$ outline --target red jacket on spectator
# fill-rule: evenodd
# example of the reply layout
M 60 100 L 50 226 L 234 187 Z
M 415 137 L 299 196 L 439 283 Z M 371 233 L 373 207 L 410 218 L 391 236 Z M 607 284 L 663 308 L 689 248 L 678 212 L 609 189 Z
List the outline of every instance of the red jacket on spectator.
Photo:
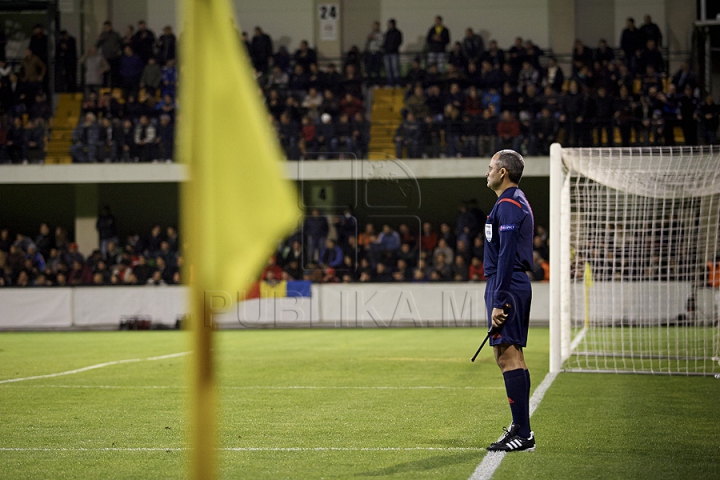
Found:
M 422 251 L 432 251 L 437 247 L 438 237 L 436 232 L 432 232 L 428 234 L 424 232 L 421 236 L 421 247 Z
M 311 142 L 315 140 L 316 134 L 316 128 L 314 124 L 309 124 L 311 125 L 304 125 L 302 128 L 302 135 L 305 142 Z
M 72 268 L 68 274 L 67 280 L 70 285 L 88 285 L 92 283 L 92 278 L 93 274 L 91 270 L 87 265 L 83 265 L 79 270 Z
M 480 280 L 486 280 L 486 278 L 484 274 L 484 267 L 482 263 L 477 264 L 479 265 L 470 265 L 468 271 L 468 278 L 473 281 L 474 276 L 477 275 Z
M 498 136 L 504 138 L 510 138 L 519 136 L 520 132 L 520 125 L 518 121 L 514 118 L 510 120 L 502 120 L 498 122 L 497 129 Z
M 472 116 L 481 115 L 483 111 L 482 100 L 480 97 L 473 97 L 469 96 L 465 98 L 464 107 L 465 112 Z
M 348 115 L 348 118 L 353 118 L 357 112 L 364 113 L 364 106 L 362 101 L 356 98 L 349 94 L 347 94 L 340 103 L 340 107 L 341 113 Z

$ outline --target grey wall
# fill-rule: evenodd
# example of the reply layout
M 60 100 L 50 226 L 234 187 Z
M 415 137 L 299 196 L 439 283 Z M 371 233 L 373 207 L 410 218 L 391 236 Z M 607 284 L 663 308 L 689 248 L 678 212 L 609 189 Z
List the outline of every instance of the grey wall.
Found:
M 615 39 L 615 6 L 614 2 L 599 2 L 596 0 L 575 0 L 575 25 L 576 37 L 583 41 L 584 44 L 595 49 L 599 39 L 604 38 L 611 46 L 616 44 L 618 40 Z
M 373 21 L 381 19 L 381 0 L 345 0 L 341 3 L 344 9 L 342 19 L 342 47 L 344 51 L 348 51 L 353 45 L 357 45 L 360 50 L 364 52 L 365 44 L 365 40 L 371 29 Z M 386 20 L 381 26 L 381 30 L 386 31 Z
M 147 20 L 148 16 L 148 0 L 108 0 L 109 12 L 109 16 L 112 20 L 115 29 L 122 35 L 124 35 L 125 29 L 128 25 L 133 25 L 137 30 L 137 24 L 139 20 Z M 157 34 L 158 30 L 158 26 L 154 25 L 147 26 Z
M 304 189 L 304 195 L 307 212 L 313 207 L 309 193 L 313 185 L 324 185 L 333 189 L 334 203 L 337 207 L 320 209 L 325 213 L 341 213 L 343 205 L 355 205 L 354 211 L 358 217 L 375 224 L 377 229 L 384 221 L 395 226 L 401 223 L 414 223 L 428 221 L 438 226 L 442 222 L 449 222 L 454 225 L 460 202 L 475 199 L 479 208 L 487 214 L 492 208 L 497 198 L 493 192 L 488 189 L 484 178 L 463 179 L 420 179 L 417 185 L 410 182 L 406 184 L 391 184 L 380 182 L 360 183 L 356 185 L 349 181 L 319 182 L 308 182 Z M 536 224 L 549 226 L 549 178 L 529 177 L 522 180 L 521 186 L 534 210 Z
M 497 198 L 487 187 L 484 178 L 464 179 L 422 179 L 418 183 L 398 184 L 378 182 L 360 182 L 356 185 L 349 181 L 309 182 L 304 186 L 307 209 L 312 209 L 309 192 L 315 184 L 332 188 L 336 207 L 322 210 L 328 213 L 341 213 L 343 205 L 356 205 L 355 213 L 373 223 L 387 222 L 393 224 L 429 221 L 435 224 L 455 221 L 459 202 L 476 198 L 479 208 L 488 214 Z M 89 208 L 98 211 L 105 205 L 110 206 L 116 218 L 121 239 L 132 233 L 146 234 L 155 223 L 165 226 L 179 224 L 179 189 L 177 184 L 168 183 L 146 184 L 99 184 L 97 205 Z M 35 235 L 41 222 L 47 222 L 50 226 L 61 225 L 73 233 L 76 207 L 74 185 L 0 185 L 0 227 Z M 535 213 L 536 223 L 547 226 L 549 222 L 549 178 L 529 177 L 522 180 L 521 187 L 526 193 Z
M 155 223 L 165 227 L 170 225 L 177 226 L 179 221 L 179 191 L 178 184 L 164 183 L 156 184 L 105 184 L 99 185 L 98 194 L 98 209 L 105 205 L 110 206 L 117 220 L 119 234 L 122 239 L 133 233 L 148 234 Z
M 73 239 L 74 233 L 76 205 L 75 200 L 75 184 L 50 185 L 0 185 L 0 228 L 9 228 L 13 232 L 21 232 L 35 237 L 40 223 L 45 222 L 52 227 L 59 225 L 67 228 Z M 116 217 L 121 239 L 132 233 L 147 234 L 155 223 L 165 226 L 178 224 L 179 201 L 177 184 L 160 183 L 162 184 L 98 184 L 98 200 L 96 206 L 85 206 L 91 211 L 98 211 L 105 205 L 109 205 Z
M 666 1 L 666 11 L 667 27 L 663 34 L 670 51 L 670 64 L 671 71 L 675 71 L 679 66 L 682 61 L 688 59 L 688 53 L 691 48 L 691 41 L 694 28 L 693 23 L 696 19 L 696 11 L 694 2 L 681 2 L 673 0 Z
M 687 51 L 690 47 L 691 24 L 695 17 L 695 2 L 691 0 L 508 0 L 501 2 L 493 0 L 458 0 L 442 2 L 431 0 L 333 0 L 342 5 L 341 35 L 343 51 L 355 44 L 362 48 L 372 20 L 379 19 L 385 29 L 386 20 L 394 16 L 405 35 L 405 50 L 417 50 L 422 48 L 424 37 L 436 14 L 443 14 L 453 41 L 461 38 L 466 27 L 472 27 L 487 40 L 495 37 L 503 48 L 509 48 L 515 36 L 530 38 L 543 48 L 551 48 L 557 53 L 569 53 L 576 37 L 593 46 L 604 36 L 612 46 L 617 46 L 626 16 L 634 16 L 639 25 L 645 13 L 649 13 L 662 30 L 667 43 L 673 51 Z M 250 32 L 255 25 L 261 25 L 272 37 L 276 44 L 295 50 L 302 38 L 314 43 L 315 0 L 232 0 L 238 21 L 242 29 Z M 86 24 L 86 38 L 94 41 L 103 21 L 109 17 L 121 32 L 129 22 L 135 26 L 140 18 L 145 19 L 156 33 L 169 23 L 178 32 L 183 29 L 177 18 L 180 13 L 180 0 L 85 0 Z M 79 33 L 79 0 L 74 0 L 74 13 L 62 14 L 62 23 L 76 37 Z
M 52 228 L 59 225 L 67 228 L 71 236 L 74 234 L 75 210 L 75 192 L 74 185 L 0 185 L 0 228 L 9 228 L 13 234 L 19 232 L 36 237 L 40 223 L 46 222 Z
M 281 45 L 286 46 L 291 54 L 297 49 L 301 40 L 308 40 L 309 44 L 314 44 L 314 24 L 315 12 L 313 0 L 265 0 L 261 1 L 253 0 L 234 0 L 235 10 L 238 23 L 242 29 L 252 35 L 253 28 L 258 25 L 272 37 L 275 49 Z

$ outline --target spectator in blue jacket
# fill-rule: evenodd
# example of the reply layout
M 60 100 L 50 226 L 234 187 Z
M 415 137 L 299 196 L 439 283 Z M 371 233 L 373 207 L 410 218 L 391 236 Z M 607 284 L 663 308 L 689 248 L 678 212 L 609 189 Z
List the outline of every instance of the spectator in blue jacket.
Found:
M 27 152 L 27 158 L 30 163 L 44 163 L 45 155 L 45 133 L 46 133 L 44 120 L 41 118 L 37 118 L 33 120 L 29 120 L 25 129 Z
M 98 143 L 99 141 L 99 128 L 94 113 L 86 113 L 84 122 L 77 127 L 73 132 L 72 137 L 74 143 L 70 149 L 70 153 L 74 163 L 82 163 L 95 162 Z
M 324 268 L 330 267 L 335 268 L 339 267 L 343 262 L 344 257 L 342 249 L 338 246 L 336 244 L 333 240 L 327 239 L 319 254 L 319 264 Z
M 391 265 L 395 263 L 395 257 L 400 248 L 401 241 L 399 233 L 391 228 L 389 225 L 385 224 L 382 231 L 374 242 L 370 244 L 370 259 L 373 265 L 380 263 Z
M 396 154 L 396 158 L 402 158 L 403 149 L 406 149 L 407 154 L 407 158 L 419 158 L 419 149 L 421 129 L 421 125 L 415 121 L 414 113 L 408 112 L 405 119 L 396 130 L 395 134 Z

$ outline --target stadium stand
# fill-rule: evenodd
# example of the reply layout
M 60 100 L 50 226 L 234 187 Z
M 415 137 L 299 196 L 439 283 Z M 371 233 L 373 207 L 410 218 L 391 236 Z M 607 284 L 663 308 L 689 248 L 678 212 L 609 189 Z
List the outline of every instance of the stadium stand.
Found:
M 374 224 L 366 223 L 361 235 L 355 234 L 356 218 L 350 215 L 317 216 L 285 241 L 269 260 L 258 280 L 265 279 L 270 270 L 276 279 L 307 280 L 317 283 L 358 282 L 457 282 L 485 280 L 482 264 L 483 240 L 477 228 L 479 210 L 463 206 L 453 229 L 450 222 L 441 224 L 438 232 L 427 222 L 422 232 L 413 232 L 403 223 L 396 230 L 385 224 L 376 235 Z M 34 286 L 167 285 L 180 283 L 180 271 L 183 261 L 178 249 L 178 231 L 172 226 L 163 229 L 157 224 L 145 235 L 133 234 L 120 242 L 114 229 L 114 217 L 105 213 L 100 216 L 97 225 L 102 245 L 86 258 L 77 250 L 77 245 L 67 239 L 67 229 L 57 226 L 53 234 L 46 223 L 41 224 L 35 238 L 23 233 L 12 234 L 7 228 L 0 229 L 0 286 Z M 536 246 L 537 266 L 527 274 L 536 281 L 549 280 L 546 228 L 537 225 Z
M 354 46 L 344 54 L 340 67 L 326 61 L 319 63 L 315 50 L 304 40 L 292 55 L 283 46 L 274 50 L 271 35 L 258 27 L 245 43 L 287 159 L 388 158 L 399 153 L 423 158 L 488 156 L 496 145 L 514 146 L 527 155 L 547 155 L 547 148 L 554 139 L 566 146 L 690 145 L 716 142 L 719 109 L 715 101 L 700 98 L 697 75 L 686 62 L 677 72 L 669 72 L 664 54 L 656 45 L 660 32 L 639 30 L 615 50 L 602 38 L 595 49 L 576 40 L 569 71 L 563 71 L 551 53 L 518 36 L 508 50 L 501 50 L 492 39 L 485 50 L 483 40 L 470 30 L 462 40 L 446 47 L 449 54 L 417 56 L 401 78 L 402 87 L 389 88 L 382 66 L 384 35 L 376 30 L 365 52 Z M 16 163 L 54 163 L 110 161 L 164 161 L 172 159 L 171 141 L 175 115 L 162 110 L 165 96 L 173 106 L 177 80 L 175 61 L 176 38 L 168 26 L 159 37 L 141 21 L 123 37 L 107 22 L 95 45 L 90 45 L 80 60 L 86 69 L 84 97 L 72 92 L 77 82 L 73 75 L 78 63 L 75 40 L 63 31 L 55 62 L 62 67 L 58 86 L 70 93 L 59 94 L 54 119 L 46 118 L 46 133 L 32 118 L 33 93 L 44 87 L 38 80 L 44 68 L 43 52 L 29 51 L 17 66 L 2 65 L 4 83 L 9 92 L 2 100 L 4 113 L 22 120 L 22 130 L 11 120 L 5 121 L 6 140 L 2 161 Z M 408 127 L 424 141 L 408 151 L 406 145 L 414 140 L 401 138 Z M 85 122 L 88 111 L 97 116 L 98 129 L 75 129 Z M 150 128 L 157 135 L 150 134 L 151 149 L 143 146 Z M 148 125 L 138 125 L 143 112 L 148 116 Z M 406 111 L 413 111 L 414 121 L 407 122 Z M 124 124 L 128 117 L 132 123 L 131 135 Z M 101 105 L 109 91 L 111 105 Z M 161 120 L 162 113 L 170 114 L 170 122 Z M 323 121 L 323 112 L 331 116 L 329 121 Z M 111 121 L 103 129 L 103 117 Z M 500 99 L 488 101 L 496 92 Z M 423 88 L 418 97 L 415 86 Z

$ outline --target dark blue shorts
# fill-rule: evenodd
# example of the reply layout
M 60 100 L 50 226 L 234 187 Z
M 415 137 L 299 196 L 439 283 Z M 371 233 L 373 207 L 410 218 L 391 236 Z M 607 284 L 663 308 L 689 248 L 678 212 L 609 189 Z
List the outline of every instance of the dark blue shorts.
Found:
M 526 347 L 527 341 L 532 293 L 530 281 L 527 275 L 522 272 L 514 272 L 511 283 L 512 305 L 507 318 L 500 332 L 492 335 L 490 341 L 490 345 L 511 344 Z M 496 276 L 494 275 L 488 278 L 485 293 L 485 302 L 487 311 L 488 325 L 489 330 L 492 326 L 492 302 L 489 297 L 495 288 L 495 282 Z

